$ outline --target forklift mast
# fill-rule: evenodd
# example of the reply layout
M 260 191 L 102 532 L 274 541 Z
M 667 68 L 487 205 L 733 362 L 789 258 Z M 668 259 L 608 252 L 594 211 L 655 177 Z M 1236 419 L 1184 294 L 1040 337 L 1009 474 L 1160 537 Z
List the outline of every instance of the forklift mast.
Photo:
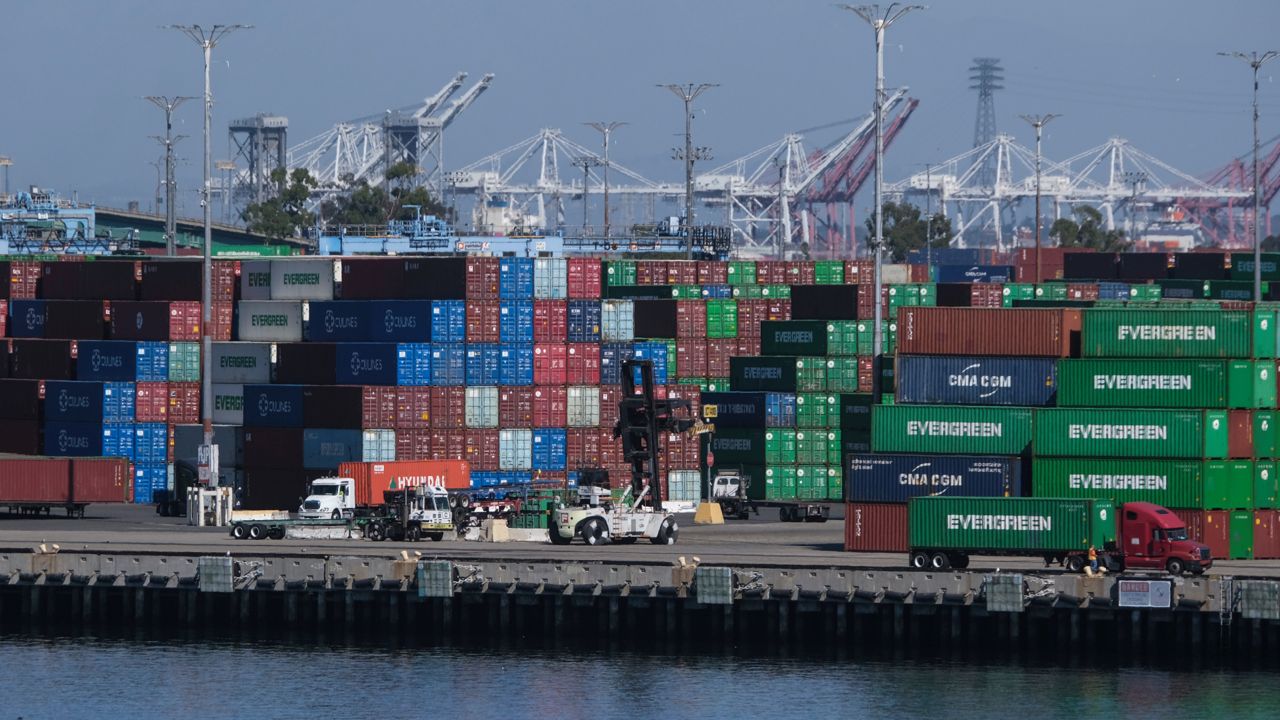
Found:
M 624 457 L 631 467 L 632 496 L 639 497 L 648 488 L 644 501 L 656 510 L 662 510 L 660 463 L 661 454 L 660 439 L 662 433 L 679 433 L 687 431 L 695 423 L 690 415 L 690 404 L 688 400 L 657 400 L 654 396 L 654 374 L 652 361 L 630 359 L 622 362 L 622 397 L 619 404 L 619 419 L 614 429 L 614 437 L 621 439 Z M 677 417 L 677 411 L 682 409 L 684 417 Z

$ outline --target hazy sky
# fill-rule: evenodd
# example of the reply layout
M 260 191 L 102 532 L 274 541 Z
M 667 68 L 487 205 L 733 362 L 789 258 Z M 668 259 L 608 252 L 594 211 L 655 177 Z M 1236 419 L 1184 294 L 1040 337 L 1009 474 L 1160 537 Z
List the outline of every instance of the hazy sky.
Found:
M 613 159 L 658 180 L 677 180 L 683 173 L 669 153 L 682 129 L 678 101 L 655 82 L 720 82 L 697 102 L 696 144 L 712 146 L 716 165 L 774 141 L 785 133 L 859 115 L 870 108 L 874 62 L 871 32 L 856 16 L 827 2 L 752 0 L 370 0 L 366 2 L 230 0 L 7 3 L 0 52 L 8 88 L 0 102 L 0 153 L 13 157 L 12 187 L 38 184 L 114 207 L 135 199 L 150 207 L 160 147 L 147 136 L 163 132 L 162 115 L 142 95 L 200 95 L 202 82 L 200 51 L 186 36 L 158 27 L 169 23 L 245 23 L 257 26 L 227 38 L 214 52 L 214 157 L 227 158 L 226 121 L 264 111 L 288 115 L 291 144 L 300 142 L 342 121 L 417 102 L 460 71 L 497 74 L 492 86 L 446 134 L 446 165 L 466 164 L 551 126 L 595 147 L 599 135 L 579 123 L 595 119 L 631 122 L 614 136 Z M 1250 75 L 1242 62 L 1216 57 L 1219 50 L 1279 47 L 1280 3 L 1275 0 L 937 1 L 891 28 L 885 48 L 888 85 L 907 85 L 922 104 L 888 153 L 885 176 L 890 181 L 971 147 L 977 94 L 966 88 L 973 56 L 998 56 L 1006 70 L 1006 88 L 995 96 L 999 128 L 1031 146 L 1033 137 L 1019 113 L 1062 113 L 1045 132 L 1045 156 L 1062 159 L 1118 135 L 1192 175 L 1205 174 L 1250 147 Z M 183 214 L 197 214 L 193 193 L 201 165 L 200 104 L 192 101 L 178 111 L 179 131 L 190 136 L 179 145 Z M 1280 132 L 1280 60 L 1262 71 L 1263 140 Z M 830 143 L 838 131 L 826 130 L 807 137 L 809 147 Z

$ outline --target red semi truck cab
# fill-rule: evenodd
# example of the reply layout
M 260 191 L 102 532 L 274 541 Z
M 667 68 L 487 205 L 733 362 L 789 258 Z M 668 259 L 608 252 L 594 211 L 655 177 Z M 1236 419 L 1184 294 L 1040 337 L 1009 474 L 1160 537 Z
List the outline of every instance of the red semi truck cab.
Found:
M 1189 539 L 1184 523 L 1168 509 L 1149 502 L 1130 502 L 1121 506 L 1119 511 L 1116 555 L 1123 569 L 1163 569 L 1174 575 L 1186 573 L 1201 574 L 1213 565 L 1209 546 Z

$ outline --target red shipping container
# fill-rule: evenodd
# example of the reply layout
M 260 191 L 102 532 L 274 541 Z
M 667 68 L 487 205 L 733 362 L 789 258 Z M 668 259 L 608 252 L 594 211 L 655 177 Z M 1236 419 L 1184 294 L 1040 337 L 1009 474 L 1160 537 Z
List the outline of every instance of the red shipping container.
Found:
M 754 355 L 759 353 L 742 352 L 743 342 L 750 343 L 751 338 L 740 337 L 736 338 L 721 338 L 706 340 L 707 365 L 705 377 L 729 377 L 730 357 Z M 760 342 L 757 337 L 754 342 Z
M 567 345 L 566 367 L 567 371 L 567 384 L 574 385 L 600 385 L 600 345 L 596 343 L 572 343 Z
M 927 283 L 931 281 L 929 264 L 910 264 L 908 267 L 910 282 L 915 283 Z
M 1172 512 L 1185 523 L 1188 535 L 1191 539 L 1209 546 L 1212 558 L 1216 560 L 1230 558 L 1230 511 L 1220 510 L 1209 511 L 1201 510 L 1173 509 Z
M 0 300 L 0 337 L 3 337 L 7 336 L 8 300 Z M 5 373 L 7 375 L 7 367 L 4 367 Z
M 701 387 L 697 385 L 685 384 L 677 384 L 675 385 L 669 385 L 667 395 L 668 399 L 681 399 L 689 401 L 691 412 L 694 416 L 698 416 L 700 412 Z
M 37 261 L 15 261 L 10 263 L 9 294 L 9 299 L 33 299 L 38 297 L 38 290 L 42 272 L 42 264 Z
M 535 343 L 534 352 L 534 385 L 564 385 L 568 383 L 567 374 L 567 347 L 565 343 Z
M 465 387 L 431 387 L 430 392 L 430 409 L 428 427 L 434 430 L 460 430 L 464 427 L 465 415 Z M 454 455 L 455 460 L 462 455 Z M 435 436 L 433 434 L 433 449 Z
M 698 275 L 696 262 L 692 261 L 671 260 L 667 262 L 667 274 L 665 283 L 655 283 L 657 284 L 676 285 L 698 285 Z
M 774 321 L 791 319 L 791 299 L 773 299 L 766 302 L 766 315 L 765 319 Z M 758 329 L 754 336 L 759 336 Z
M 617 420 L 619 413 L 619 404 L 621 397 L 621 387 L 617 385 L 600 385 L 600 404 L 599 415 L 602 426 L 612 427 L 613 423 Z
M 897 348 L 903 354 L 972 355 L 1070 357 L 1072 335 L 1080 333 L 1081 311 L 1073 309 L 1017 309 L 925 307 L 900 307 L 898 311 Z
M 472 469 L 480 471 L 497 471 L 499 467 L 499 431 L 495 429 L 473 429 L 465 431 L 465 447 L 464 458 L 470 465 Z
M 723 285 L 728 284 L 728 263 L 721 261 L 697 261 L 697 284 L 702 285 Z
M 780 285 L 787 284 L 786 279 L 786 267 L 784 261 L 768 260 L 760 260 L 756 262 L 756 283 L 762 285 Z
M 466 445 L 465 434 L 464 430 L 442 430 L 434 429 L 430 431 L 430 452 L 429 459 L 436 460 L 456 460 L 464 458 Z
M 537 470 L 534 471 L 532 481 L 540 485 L 561 488 L 567 487 L 567 472 Z
M 202 310 L 201 303 L 188 301 L 177 301 L 169 303 L 169 339 L 177 341 L 193 341 L 201 339 L 201 332 Z
M 466 302 L 466 341 L 470 343 L 495 343 L 500 342 L 500 305 L 498 301 L 490 300 L 474 300 Z
M 183 383 L 168 383 L 168 422 L 175 424 L 193 424 L 201 421 L 200 382 L 185 382 Z
M 7 458 L 0 460 L 0 503 L 11 502 L 41 502 L 64 503 L 70 499 L 70 460 L 64 459 Z
M 601 466 L 620 465 L 625 464 L 623 452 L 620 439 L 614 438 L 612 428 L 602 427 L 597 430 L 597 443 L 600 455 L 600 462 Z
M 215 301 L 212 305 L 212 323 L 210 329 L 211 338 L 215 341 L 230 341 L 234 322 L 234 303 L 230 301 Z
M 421 429 L 429 427 L 432 415 L 431 388 L 425 387 L 400 387 L 394 389 L 396 396 L 396 419 L 395 426 L 397 430 Z
M 533 423 L 533 388 L 526 386 L 504 386 L 499 388 L 499 426 L 504 428 L 519 427 L 531 427 Z
M 599 430 L 595 428 L 566 428 L 566 435 L 567 446 L 566 459 L 567 467 L 571 469 L 599 467 L 602 463 L 602 448 L 599 441 Z
M 340 476 L 355 479 L 355 499 L 358 506 L 367 506 L 383 504 L 385 491 L 410 487 L 433 486 L 449 489 L 468 489 L 470 485 L 470 469 L 465 461 L 454 460 L 446 462 L 344 462 L 339 465 L 338 472 Z
M 847 503 L 845 507 L 845 551 L 907 552 L 907 505 L 899 504 Z
M 605 466 L 605 468 L 608 473 L 610 488 L 615 489 L 627 488 L 631 487 L 631 466 L 624 464 L 618 463 Z
M 857 305 L 857 316 L 859 320 L 873 319 L 874 315 L 873 293 L 873 285 L 869 284 L 858 284 Z
M 786 282 L 782 284 L 793 285 L 813 285 L 816 281 L 816 276 L 815 263 L 812 261 L 786 261 L 785 268 Z
M 854 284 L 861 285 L 874 283 L 874 261 L 866 260 L 846 260 L 844 270 L 845 284 Z
M 677 338 L 705 338 L 707 334 L 707 307 L 705 302 L 701 300 L 676 300 Z
M 533 427 L 550 428 L 565 427 L 567 423 L 567 388 L 563 386 L 536 386 L 533 393 Z
M 597 258 L 569 258 L 567 262 L 567 297 L 573 299 L 597 299 L 601 297 L 602 285 L 602 262 Z
M 766 318 L 768 300 L 760 299 L 737 299 L 738 323 L 738 337 L 759 336 L 760 332 L 760 323 Z
M 1254 559 L 1280 559 L 1280 510 L 1255 510 L 1254 539 Z
M 124 503 L 133 501 L 133 469 L 128 460 L 121 458 L 76 458 L 71 461 L 71 501 L 78 503 Z
M 681 338 L 676 341 L 676 376 L 683 378 L 704 378 L 709 375 L 708 366 L 708 340 L 704 339 Z
M 137 422 L 169 422 L 169 384 L 165 382 L 137 382 L 135 392 L 135 418 Z
M 666 261 L 646 260 L 636 261 L 637 281 L 637 285 L 663 285 L 667 284 L 667 265 Z
M 737 338 L 737 350 L 736 355 L 741 356 L 752 357 L 760 355 L 761 345 L 761 338 L 758 336 L 742 337 Z M 728 373 L 710 375 L 710 377 L 729 377 Z
M 397 427 L 397 403 L 398 393 L 396 387 L 365 386 L 362 390 L 362 429 L 391 429 Z
M 564 342 L 567 337 L 567 300 L 534 300 L 534 336 L 535 342 Z
M 1066 286 L 1068 299 L 1073 300 L 1098 300 L 1099 286 L 1095 283 L 1067 283 Z
M 396 431 L 396 455 L 397 461 L 427 460 L 430 453 L 430 440 L 429 431 L 421 429 L 403 429 Z
M 1228 411 L 1228 453 L 1230 458 L 1245 459 L 1254 458 L 1252 411 L 1241 409 Z
M 994 283 L 971 283 L 970 288 L 970 307 L 1003 307 L 1003 285 Z
M 496 300 L 499 296 L 499 282 L 500 266 L 499 259 L 495 257 L 468 257 L 466 264 L 466 300 Z
M 234 302 L 237 289 L 240 266 L 239 261 L 226 261 L 220 260 L 212 262 L 212 274 L 211 297 L 214 302 Z

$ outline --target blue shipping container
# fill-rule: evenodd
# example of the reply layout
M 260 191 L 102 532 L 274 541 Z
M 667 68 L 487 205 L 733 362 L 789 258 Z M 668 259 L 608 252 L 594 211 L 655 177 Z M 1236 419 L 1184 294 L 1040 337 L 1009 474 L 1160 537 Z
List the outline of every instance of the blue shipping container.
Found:
M 652 360 L 654 381 L 657 384 L 667 384 L 668 346 L 665 342 L 640 342 L 634 344 L 633 357 L 638 360 Z M 639 368 L 635 368 L 633 381 L 639 386 L 640 382 Z
M 337 384 L 358 385 L 397 385 L 398 347 L 395 343 L 346 343 L 335 346 L 335 379 Z
M 46 304 L 44 300 L 15 299 L 9 301 L 9 319 L 7 327 L 9 337 L 20 338 L 44 338 L 44 333 Z
M 623 361 L 631 359 L 634 355 L 634 349 L 632 343 L 603 343 L 601 347 L 601 353 L 600 368 L 602 385 L 616 385 L 621 383 L 621 368 Z
M 134 503 L 139 504 L 146 504 L 154 501 L 154 495 L 156 491 L 168 489 L 168 469 L 166 464 L 140 464 L 135 466 L 134 473 Z
M 301 427 L 303 418 L 303 385 L 245 385 L 244 390 L 244 426 L 249 427 Z
M 726 285 L 706 285 L 702 287 L 702 297 L 710 299 L 725 299 L 732 298 L 732 286 Z
M 1013 282 L 1015 277 L 1015 268 L 1011 266 L 957 264 L 953 265 L 934 265 L 932 273 L 933 281 L 939 283 L 1004 283 Z
M 460 386 L 466 384 L 466 355 L 465 346 L 460 343 L 432 343 L 431 348 L 430 386 Z
M 485 343 L 466 344 L 466 357 L 465 384 L 469 386 L 490 385 L 500 385 L 500 367 L 501 353 L 497 344 Z
M 567 341 L 574 343 L 599 343 L 601 339 L 601 306 L 599 300 L 569 300 L 567 304 Z
M 500 340 L 504 343 L 532 343 L 534 339 L 534 304 L 532 300 L 505 300 L 500 302 Z
M 403 343 L 397 347 L 397 375 L 396 384 L 406 386 L 423 386 L 431 384 L 431 367 L 432 351 L 430 343 Z
M 461 343 L 465 341 L 466 333 L 466 312 L 465 301 L 455 300 L 438 300 L 432 302 L 431 341 L 437 343 Z
M 86 340 L 78 342 L 78 352 L 76 372 L 77 379 L 82 380 L 131 382 L 136 380 L 137 347 L 134 341 L 90 341 Z
M 523 485 L 528 485 L 532 480 L 532 473 L 528 471 L 499 471 L 499 484 L 504 486 Z
M 1099 282 L 1099 299 L 1108 300 L 1127 300 L 1130 296 L 1130 287 L 1128 283 L 1108 282 Z
M 164 423 L 139 423 L 134 426 L 134 436 L 133 447 L 135 463 L 164 464 L 168 459 L 168 426 Z M 222 458 L 234 458 L 233 448 L 222 447 Z
M 767 409 L 766 393 L 760 392 L 701 392 L 700 397 L 701 408 L 711 404 L 716 407 L 715 417 L 709 420 L 719 428 L 731 429 L 735 428 L 750 429 L 757 429 L 765 426 Z
M 896 372 L 896 399 L 898 403 L 925 404 L 1044 406 L 1053 404 L 1056 394 L 1056 360 L 1051 358 L 925 356 L 898 356 Z
M 473 471 L 470 475 L 472 488 L 491 487 L 496 486 L 500 484 L 500 473 L 496 471 Z
M 905 502 L 912 497 L 928 495 L 950 495 L 968 497 L 1020 497 L 1022 492 L 1021 459 L 1017 457 L 989 456 L 854 454 L 847 457 L 844 476 L 846 497 L 849 502 Z
M 50 381 L 45 382 L 44 416 L 46 420 L 56 422 L 75 422 L 100 424 L 103 418 L 104 383 L 89 381 Z
M 44 429 L 43 451 L 45 455 L 56 456 L 102 456 L 103 428 L 102 423 L 64 422 L 45 422 Z
M 790 393 L 768 392 L 766 396 L 766 408 L 765 427 L 771 427 L 788 428 L 796 426 L 797 403 L 795 394 Z
M 101 452 L 103 456 L 126 458 L 133 462 L 138 462 L 135 447 L 135 436 L 134 427 L 129 425 L 101 425 L 102 439 Z
M 508 386 L 526 386 L 533 385 L 534 352 L 533 344 L 502 344 L 500 348 L 499 385 Z
M 168 378 L 168 361 L 169 343 L 162 341 L 145 341 L 136 343 L 136 358 L 135 363 L 137 382 L 165 382 Z
M 132 382 L 105 382 L 103 386 L 103 409 L 102 422 L 107 423 L 131 423 L 135 421 L 136 385 Z
M 358 462 L 362 461 L 363 435 L 362 430 L 342 429 L 304 429 L 303 434 L 303 465 L 305 469 L 336 470 L 339 464 L 345 462 Z
M 312 301 L 310 305 L 309 318 L 303 338 L 308 341 L 341 342 L 358 342 L 367 340 L 369 336 L 368 304 L 360 301 Z
M 432 302 L 427 300 L 385 300 L 367 302 L 369 322 L 368 327 L 368 340 L 376 342 L 426 342 L 431 340 L 433 313 Z
M 534 292 L 534 263 L 532 258 L 504 257 L 499 260 L 499 299 L 532 299 Z
M 563 471 L 566 465 L 567 443 L 566 429 L 562 428 L 534 428 L 532 432 L 532 469 L 544 471 Z

